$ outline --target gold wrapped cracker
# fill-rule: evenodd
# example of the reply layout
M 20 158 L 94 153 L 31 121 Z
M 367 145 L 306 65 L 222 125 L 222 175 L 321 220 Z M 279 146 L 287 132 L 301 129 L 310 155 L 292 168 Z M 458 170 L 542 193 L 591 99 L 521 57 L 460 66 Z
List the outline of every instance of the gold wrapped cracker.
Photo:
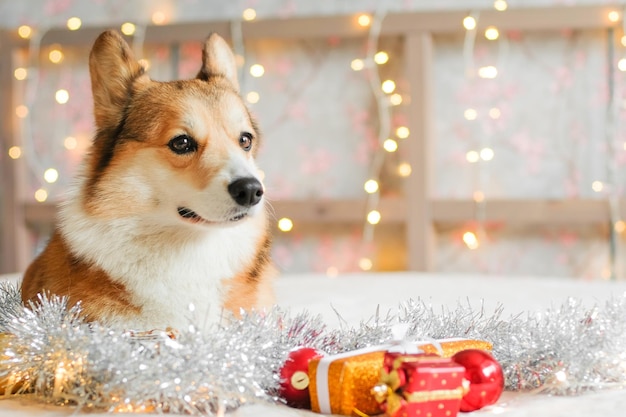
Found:
M 379 381 L 386 350 L 394 349 L 394 345 L 383 345 L 312 360 L 309 364 L 310 391 L 312 410 L 319 413 L 328 414 L 338 414 L 350 416 L 381 414 L 379 405 L 371 391 Z M 436 354 L 445 357 L 450 357 L 461 350 L 472 349 L 492 350 L 492 345 L 488 342 L 480 340 L 462 339 L 443 339 L 431 342 L 418 342 L 414 344 L 426 354 Z

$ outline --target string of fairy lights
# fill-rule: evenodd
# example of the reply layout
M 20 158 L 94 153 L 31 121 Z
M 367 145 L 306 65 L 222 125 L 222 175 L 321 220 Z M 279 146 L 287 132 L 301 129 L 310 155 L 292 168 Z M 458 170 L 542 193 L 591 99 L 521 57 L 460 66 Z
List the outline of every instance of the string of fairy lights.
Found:
M 485 165 L 494 159 L 495 153 L 493 149 L 487 142 L 487 135 L 482 132 L 473 132 L 479 140 L 478 149 L 471 149 L 466 152 L 466 159 L 468 163 L 476 165 L 476 174 L 477 178 L 472 197 L 475 203 L 475 230 L 466 230 L 463 234 L 462 238 L 467 247 L 472 250 L 477 249 L 486 238 L 484 226 L 486 218 L 486 198 L 485 194 L 486 182 L 486 169 Z M 477 77 L 488 80 L 494 80 L 498 75 L 499 66 L 493 65 L 487 65 L 476 68 L 474 59 L 476 43 L 478 21 L 480 16 L 480 12 L 472 12 L 462 21 L 465 32 L 463 47 L 463 53 L 466 83 L 472 83 Z M 484 38 L 491 42 L 503 42 L 504 38 L 496 26 L 488 26 L 484 31 Z M 464 110 L 463 116 L 468 123 L 475 124 L 479 117 L 479 111 L 473 107 L 469 107 Z M 495 120 L 502 116 L 499 107 L 491 107 L 488 112 L 488 117 Z M 508 8 L 506 2 L 494 2 L 494 9 L 503 12 Z M 498 58 L 495 62 L 501 62 Z M 502 48 L 498 48 L 500 53 Z
M 15 114 L 20 121 L 21 146 L 17 145 L 8 148 L 8 154 L 11 159 L 19 159 L 24 156 L 27 168 L 40 183 L 40 187 L 35 190 L 33 196 L 38 203 L 45 203 L 49 197 L 49 188 L 54 186 L 60 178 L 59 169 L 48 162 L 52 158 L 41 155 L 38 151 L 33 135 L 33 118 L 32 111 L 35 106 L 36 97 L 39 92 L 39 83 L 41 75 L 40 55 L 42 51 L 41 41 L 50 28 L 40 27 L 35 29 L 27 25 L 23 25 L 18 28 L 18 35 L 22 38 L 28 40 L 28 52 L 23 66 L 16 67 L 13 73 L 16 80 L 25 83 L 23 98 L 23 103 L 16 106 Z M 120 30 L 126 35 L 133 36 L 133 44 L 135 51 L 141 57 L 146 26 L 127 22 L 121 25 Z M 61 65 L 66 59 L 66 55 L 61 46 L 54 44 L 47 51 L 47 60 L 54 65 Z M 82 152 L 85 147 L 79 146 L 79 140 L 74 136 L 68 135 L 63 140 L 63 147 L 68 151 Z M 54 93 L 54 101 L 61 106 L 66 105 L 70 100 L 70 94 L 67 88 L 59 88 Z M 82 27 L 82 20 L 77 17 L 70 17 L 66 22 L 67 30 L 76 31 Z M 145 67 L 149 67 L 149 62 L 144 59 L 140 61 Z
M 609 208 L 609 264 L 607 278 L 616 279 L 623 276 L 626 272 L 624 263 L 619 254 L 621 247 L 621 242 L 619 235 L 626 231 L 626 223 L 621 216 L 619 189 L 626 185 L 620 177 L 617 162 L 617 157 L 620 147 L 619 124 L 620 120 L 618 116 L 620 111 L 619 104 L 620 97 L 616 97 L 617 88 L 615 79 L 618 72 L 626 73 L 626 60 L 624 56 L 615 64 L 615 30 L 612 26 L 609 30 L 609 53 L 608 62 L 609 74 L 607 87 L 609 95 L 606 114 L 606 131 L 605 140 L 608 152 L 607 175 L 607 188 Z M 626 19 L 622 18 L 626 15 L 626 6 L 624 6 L 621 14 L 616 11 L 610 12 L 608 16 L 609 21 L 615 24 L 619 23 L 621 18 L 621 27 L 622 35 L 620 41 L 621 47 L 626 47 Z M 597 184 L 593 183 L 601 190 L 605 188 L 603 183 Z M 622 141 L 623 150 L 626 151 L 626 141 Z M 626 54 L 623 50 L 622 55 Z
M 373 269 L 375 265 L 369 250 L 376 226 L 381 222 L 383 215 L 379 210 L 381 195 L 380 176 L 387 154 L 397 152 L 403 141 L 410 137 L 408 126 L 391 127 L 391 108 L 402 105 L 406 98 L 398 90 L 394 79 L 380 79 L 379 68 L 395 58 L 387 51 L 378 49 L 382 25 L 386 12 L 382 7 L 372 13 L 366 13 L 355 16 L 358 26 L 368 30 L 366 56 L 354 58 L 350 63 L 351 70 L 363 73 L 369 83 L 376 103 L 378 122 L 378 147 L 371 157 L 369 176 L 363 184 L 365 194 L 366 208 L 362 237 L 362 255 L 358 260 L 358 268 L 365 271 Z M 42 185 L 32 195 L 36 201 L 42 203 L 48 200 L 49 186 L 57 182 L 60 176 L 58 168 L 49 165 L 37 152 L 32 139 L 31 118 L 31 107 L 38 90 L 41 39 L 46 32 L 45 28 L 33 28 L 24 24 L 16 31 L 21 38 L 29 40 L 28 58 L 25 66 L 15 67 L 13 74 L 16 82 L 26 82 L 24 101 L 16 106 L 15 114 L 21 123 L 21 142 L 7 149 L 10 159 L 24 158 L 27 166 Z M 478 174 L 472 198 L 476 205 L 475 216 L 476 228 L 464 231 L 462 239 L 469 250 L 478 249 L 485 238 L 483 225 L 486 217 L 485 166 L 497 156 L 494 150 L 481 134 L 478 146 L 466 152 L 467 163 L 475 165 Z M 471 12 L 460 23 L 465 31 L 465 37 L 463 50 L 466 82 L 470 82 L 476 77 L 494 81 L 499 75 L 501 59 L 490 65 L 476 68 L 474 60 L 476 40 L 479 34 L 478 24 L 479 12 Z M 238 64 L 241 68 L 240 79 L 248 75 L 257 78 L 265 76 L 265 68 L 259 63 L 246 64 L 241 23 L 256 20 L 257 12 L 252 8 L 246 8 L 241 15 L 241 19 L 231 22 L 231 36 Z M 594 191 L 607 193 L 611 204 L 611 223 L 613 232 L 622 233 L 626 230 L 626 223 L 619 216 L 617 187 L 610 183 L 617 180 L 616 167 L 610 165 L 607 181 L 596 180 L 590 185 Z M 154 11 L 148 23 L 125 22 L 119 26 L 122 33 L 133 38 L 133 48 L 137 56 L 143 56 L 143 45 L 148 24 L 163 25 L 170 23 L 170 17 L 165 11 Z M 470 107 L 464 110 L 463 117 L 469 124 L 483 117 L 488 117 L 495 120 L 501 117 L 501 110 L 495 106 L 486 110 Z M 506 46 L 506 38 L 496 26 L 487 26 L 481 34 L 487 41 L 499 43 L 498 56 Z M 64 59 L 63 48 L 57 45 L 48 50 L 47 57 L 51 64 L 60 65 Z M 68 89 L 60 88 L 54 92 L 55 102 L 61 106 L 67 104 L 71 99 Z M 409 177 L 413 169 L 409 162 L 400 161 L 394 170 L 399 177 Z M 277 220 L 277 228 L 286 234 L 294 229 L 294 220 L 284 217 Z M 80 151 L 77 138 L 68 135 L 63 141 L 64 148 L 69 151 Z M 79 31 L 83 23 L 79 17 L 71 17 L 65 22 L 69 31 Z M 251 104 L 257 104 L 261 97 L 258 91 L 245 91 L 244 98 Z M 499 12 L 505 12 L 508 8 L 507 0 L 495 0 L 492 8 Z M 611 132 L 607 132 L 607 141 L 611 141 L 611 149 L 617 151 L 614 120 Z M 610 23 L 618 23 L 622 18 L 622 12 L 610 11 L 607 18 Z M 626 57 L 617 61 L 617 69 L 626 73 Z M 328 275 L 335 275 L 340 271 L 331 266 L 327 270 Z M 150 62 L 142 57 L 141 62 L 148 69 Z M 621 39 L 622 45 L 626 47 L 626 34 Z M 621 145 L 626 151 L 626 142 Z M 622 29 L 626 33 L 626 25 Z
M 396 92 L 396 82 L 391 79 L 381 80 L 378 74 L 377 66 L 386 64 L 390 58 L 386 51 L 377 50 L 383 20 L 387 12 L 381 7 L 376 13 L 357 15 L 356 22 L 363 28 L 369 28 L 366 57 L 353 59 L 350 64 L 352 71 L 363 72 L 368 80 L 377 104 L 379 125 L 378 134 L 380 149 L 373 154 L 370 172 L 370 176 L 363 186 L 367 196 L 367 209 L 365 225 L 363 231 L 363 241 L 367 244 L 373 240 L 374 226 L 380 222 L 382 214 L 376 209 L 380 200 L 379 185 L 379 177 L 385 158 L 385 153 L 393 153 L 399 149 L 398 140 L 408 139 L 410 132 L 406 126 L 400 126 L 395 129 L 395 135 L 391 134 L 391 123 L 389 107 L 401 105 L 403 99 L 402 95 Z M 16 115 L 21 121 L 22 144 L 13 146 L 7 151 L 12 159 L 18 159 L 25 155 L 28 168 L 41 181 L 41 185 L 34 193 L 34 199 L 39 203 L 47 202 L 49 195 L 48 186 L 57 182 L 60 176 L 58 168 L 48 166 L 37 153 L 32 137 L 30 108 L 35 100 L 26 96 L 24 103 L 16 106 Z M 27 67 L 19 67 L 14 70 L 15 80 L 27 82 L 27 89 L 36 90 L 39 73 L 40 40 L 46 32 L 43 28 L 34 29 L 24 24 L 18 28 L 18 36 L 29 40 L 29 55 Z M 248 74 L 256 79 L 265 75 L 265 68 L 260 63 L 251 63 L 244 72 L 245 52 L 241 22 L 256 20 L 256 10 L 249 8 L 242 11 L 242 19 L 233 21 L 231 25 L 231 37 L 238 64 L 242 70 L 239 75 L 242 80 Z M 143 43 L 145 36 L 146 24 L 126 22 L 120 25 L 120 30 L 123 34 L 133 37 L 133 49 L 137 56 L 143 56 Z M 53 64 L 61 64 L 65 58 L 62 48 L 57 45 L 48 51 L 48 59 Z M 157 11 L 151 15 L 151 23 L 155 25 L 165 25 L 171 20 L 165 12 Z M 283 232 L 290 232 L 294 226 L 294 221 L 286 216 L 277 220 L 277 228 Z M 55 91 L 55 99 L 58 105 L 65 105 L 71 99 L 68 90 L 62 88 Z M 82 23 L 80 17 L 70 17 L 66 23 L 68 30 L 75 31 L 81 29 Z M 408 162 L 401 162 L 397 168 L 397 174 L 401 177 L 409 176 L 412 169 Z M 69 151 L 76 150 L 78 140 L 72 136 L 67 136 L 63 141 L 65 149 Z M 244 95 L 247 102 L 254 105 L 261 99 L 258 91 L 247 91 Z M 365 256 L 359 259 L 359 267 L 364 270 L 370 270 L 373 266 L 372 260 Z M 151 65 L 147 59 L 143 58 L 139 60 L 146 69 Z M 332 275 L 334 268 L 330 266 L 328 274 Z
M 617 117 L 618 107 L 615 96 L 614 68 L 615 62 L 613 50 L 614 31 L 612 26 L 609 30 L 609 66 L 609 80 L 607 88 L 609 97 L 606 107 L 606 131 L 605 138 L 608 151 L 607 154 L 606 181 L 594 180 L 590 186 L 595 193 L 605 193 L 609 204 L 609 259 L 607 268 L 602 273 L 603 277 L 614 279 L 621 275 L 619 255 L 620 240 L 617 235 L 626 232 L 626 222 L 621 217 L 619 193 L 619 176 L 616 161 L 617 152 L 620 146 L 617 125 L 619 118 Z M 475 203 L 475 230 L 464 231 L 462 238 L 466 246 L 471 250 L 478 249 L 486 236 L 484 225 L 486 219 L 485 170 L 484 164 L 493 160 L 496 156 L 494 150 L 485 144 L 486 135 L 480 132 L 480 149 L 471 149 L 465 154 L 468 163 L 477 165 L 477 184 L 472 196 Z M 464 56 L 466 81 L 470 82 L 477 76 L 484 79 L 496 79 L 499 74 L 499 66 L 491 65 L 475 68 L 474 58 L 479 12 L 472 12 L 463 19 L 465 35 L 463 52 Z M 488 26 L 484 31 L 484 37 L 489 41 L 499 41 L 499 55 L 507 47 L 506 39 L 495 26 Z M 622 31 L 621 44 L 626 48 L 626 19 L 621 19 L 626 13 L 626 6 L 621 13 L 614 10 L 606 14 L 609 25 L 622 21 Z M 469 122 L 476 121 L 479 115 L 476 109 L 469 107 L 464 112 L 464 118 Z M 498 11 L 503 12 L 509 8 L 505 0 L 496 0 L 493 6 Z M 501 115 L 501 110 L 493 106 L 488 112 L 489 118 L 498 119 Z M 617 61 L 617 69 L 622 72 L 626 72 L 626 56 Z M 626 141 L 621 144 L 626 151 Z

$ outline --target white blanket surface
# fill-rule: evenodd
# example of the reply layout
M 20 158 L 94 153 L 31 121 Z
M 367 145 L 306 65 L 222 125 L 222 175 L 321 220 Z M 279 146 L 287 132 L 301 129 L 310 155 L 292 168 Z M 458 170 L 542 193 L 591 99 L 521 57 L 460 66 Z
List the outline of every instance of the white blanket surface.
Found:
M 410 298 L 423 300 L 437 309 L 470 303 L 475 309 L 484 308 L 486 314 L 492 314 L 497 306 L 503 305 L 505 318 L 521 312 L 531 312 L 561 305 L 569 297 L 580 299 L 587 305 L 602 304 L 613 296 L 621 296 L 626 293 L 626 282 L 580 281 L 568 279 L 471 275 L 452 275 L 409 273 L 362 273 L 331 278 L 315 274 L 282 276 L 276 283 L 277 304 L 295 313 L 304 310 L 321 315 L 329 326 L 336 327 L 343 322 L 354 325 L 373 316 L 378 307 L 383 314 Z M 626 417 L 626 390 L 612 390 L 578 396 L 556 397 L 539 394 L 505 392 L 496 405 L 465 415 L 495 415 L 507 417 Z M 39 405 L 25 398 L 0 400 L 0 417 L 63 417 L 75 414 L 76 409 Z M 258 404 L 242 407 L 230 415 L 234 417 L 251 417 L 272 416 L 285 417 L 318 415 L 311 412 L 270 404 Z M 15 280 L 16 275 L 5 278 Z

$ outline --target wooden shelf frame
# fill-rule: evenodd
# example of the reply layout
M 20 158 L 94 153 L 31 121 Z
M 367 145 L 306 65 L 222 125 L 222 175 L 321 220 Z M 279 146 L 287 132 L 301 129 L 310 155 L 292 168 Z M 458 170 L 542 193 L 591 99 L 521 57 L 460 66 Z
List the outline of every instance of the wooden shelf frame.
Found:
M 484 203 L 484 221 L 489 222 L 500 222 L 516 226 L 544 225 L 548 224 L 564 226 L 597 225 L 609 225 L 609 201 L 601 199 L 570 199 L 566 200 L 536 199 L 490 199 Z M 331 224 L 363 224 L 367 206 L 365 199 L 333 199 L 331 200 L 287 200 L 270 202 L 277 218 L 288 217 L 297 223 L 326 225 Z M 456 224 L 472 221 L 476 218 L 479 203 L 469 200 L 438 199 L 427 202 L 425 211 L 431 215 L 427 219 L 435 225 Z M 415 209 L 408 204 L 406 199 L 397 197 L 381 198 L 377 208 L 381 213 L 381 225 L 396 224 L 407 224 L 407 217 L 415 217 Z M 49 228 L 54 221 L 57 209 L 54 203 L 32 203 L 22 205 L 25 220 L 30 228 L 43 230 Z M 626 199 L 621 199 L 620 204 L 622 218 L 626 218 Z
M 386 16 L 381 29 L 381 36 L 399 36 L 404 39 L 405 73 L 411 96 L 409 125 L 412 135 L 405 143 L 408 148 L 408 160 L 414 171 L 405 183 L 405 199 L 382 198 L 379 209 L 382 214 L 382 223 L 405 224 L 408 259 L 407 268 L 411 270 L 430 271 L 433 267 L 437 223 L 470 221 L 476 217 L 476 203 L 470 200 L 431 200 L 429 186 L 431 176 L 432 146 L 435 140 L 432 123 L 432 101 L 433 35 L 463 33 L 462 20 L 468 13 L 461 11 L 434 11 L 430 12 L 391 13 Z M 22 203 L 16 184 L 20 176 L 18 163 L 1 166 L 3 192 L 1 253 L 0 258 L 0 273 L 24 270 L 33 248 L 28 236 L 28 228 L 50 228 L 56 211 L 53 204 Z M 504 12 L 481 9 L 478 30 L 493 25 L 502 30 L 536 31 L 583 30 L 604 29 L 622 24 L 608 20 L 609 11 L 624 11 L 616 6 L 577 6 L 573 7 L 512 8 Z M 609 224 L 608 202 L 604 200 L 513 200 L 490 200 L 486 203 L 485 220 L 519 224 L 555 224 L 566 225 Z M 268 19 L 241 23 L 244 39 L 276 38 L 365 37 L 368 29 L 358 26 L 354 15 L 285 19 Z M 283 201 L 273 202 L 277 217 L 287 216 L 298 222 L 325 223 L 362 223 L 367 205 L 364 200 L 304 201 Z M 13 117 L 11 56 L 15 48 L 27 48 L 27 42 L 18 38 L 14 32 L 0 31 L 0 78 L 3 88 L 0 104 L 2 123 L 0 127 L 0 150 L 5 150 L 15 143 L 17 128 Z M 146 27 L 145 44 L 167 43 L 172 44 L 188 41 L 198 41 L 214 30 L 228 38 L 231 27 L 230 22 L 197 22 Z M 53 29 L 45 33 L 41 41 L 43 47 L 56 43 L 68 46 L 90 46 L 100 32 L 109 27 L 87 27 L 75 32 L 63 28 Z M 622 218 L 626 218 L 626 202 L 622 201 Z
M 480 30 L 493 25 L 504 31 L 510 30 L 531 31 L 549 31 L 565 29 L 598 29 L 620 24 L 609 21 L 608 14 L 612 11 L 622 12 L 622 8 L 615 6 L 563 6 L 559 7 L 511 8 L 504 12 L 499 12 L 492 9 L 480 10 L 477 29 Z M 365 37 L 369 28 L 358 26 L 356 15 L 342 15 L 283 19 L 277 18 L 241 22 L 244 39 L 263 38 L 279 38 L 352 37 Z M 381 30 L 381 36 L 405 36 L 412 33 L 425 33 L 434 34 L 459 33 L 464 30 L 461 23 L 468 11 L 435 11 L 390 13 L 386 15 Z M 154 43 L 175 43 L 201 40 L 211 32 L 217 32 L 226 37 L 230 32 L 230 21 L 212 21 L 210 22 L 191 22 L 162 25 L 148 25 L 146 29 L 145 42 L 149 44 Z M 57 44 L 69 46 L 90 46 L 101 31 L 120 25 L 107 25 L 109 26 L 84 27 L 77 31 L 70 31 L 63 27 L 49 30 L 42 38 L 42 46 Z M 16 34 L 5 32 L 3 39 L 12 42 L 14 46 L 27 46 L 27 41 L 18 38 Z

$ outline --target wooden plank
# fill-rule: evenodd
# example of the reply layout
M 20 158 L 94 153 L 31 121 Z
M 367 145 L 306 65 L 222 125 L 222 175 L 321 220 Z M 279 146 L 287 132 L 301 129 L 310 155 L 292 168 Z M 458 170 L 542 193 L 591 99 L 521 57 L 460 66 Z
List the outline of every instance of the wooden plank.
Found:
M 15 202 L 15 182 L 14 161 L 10 159 L 7 154 L 8 148 L 13 145 L 13 134 L 12 129 L 14 113 L 12 109 L 12 86 L 13 82 L 12 71 L 12 52 L 10 46 L 3 41 L 0 45 L 0 83 L 3 87 L 3 93 L 0 97 L 0 150 L 2 154 L 0 158 L 0 202 L 0 273 L 8 273 L 17 271 L 15 239 L 15 213 L 17 206 Z M 6 34 L 0 31 L 0 37 Z
M 15 46 L 6 32 L 1 32 L 0 37 L 6 40 L 0 43 L 0 83 L 3 87 L 0 97 L 0 150 L 3 154 L 0 158 L 0 186 L 2 190 L 0 213 L 0 273 L 20 272 L 24 269 L 29 260 L 28 253 L 29 246 L 28 234 L 20 204 L 21 177 L 20 172 L 23 160 L 11 160 L 6 153 L 11 146 L 20 145 L 17 141 L 15 109 L 13 98 L 14 93 L 13 60 L 13 54 Z
M 562 200 L 486 200 L 485 205 L 485 221 L 497 221 L 514 224 L 572 225 L 593 224 L 606 224 L 610 221 L 608 201 L 592 199 Z M 476 203 L 472 201 L 448 200 L 432 201 L 432 207 L 435 221 L 441 223 L 454 223 L 467 221 L 475 218 Z M 626 200 L 623 200 L 620 205 L 622 210 L 621 217 L 626 219 Z
M 495 221 L 513 224 L 553 224 L 564 225 L 607 224 L 609 220 L 608 204 L 607 200 L 589 199 L 549 200 L 543 199 L 495 199 L 486 201 L 486 221 Z M 295 222 L 308 223 L 331 224 L 345 223 L 358 224 L 364 222 L 366 203 L 365 199 L 345 199 L 341 200 L 285 200 L 272 202 L 274 218 L 288 217 Z M 468 200 L 454 200 L 441 199 L 428 202 L 434 223 L 460 223 L 475 220 L 476 203 Z M 27 203 L 20 207 L 29 227 L 47 229 L 54 222 L 57 206 L 53 203 Z M 402 224 L 411 212 L 410 208 L 402 198 L 382 198 L 379 206 L 382 216 L 381 224 Z M 626 199 L 621 199 L 620 204 L 622 218 L 626 218 Z
M 364 223 L 366 211 L 366 200 L 300 200 L 274 201 L 270 202 L 272 213 L 276 220 L 287 217 L 298 223 L 316 224 L 337 224 L 342 223 L 353 224 Z M 57 210 L 57 204 L 47 202 L 45 203 L 24 203 L 23 210 L 27 224 L 34 229 L 46 230 L 54 223 Z M 378 208 L 382 215 L 381 224 L 400 224 L 404 222 L 406 210 L 404 201 L 399 198 L 382 199 Z
M 553 31 L 565 29 L 596 29 L 619 25 L 608 20 L 608 12 L 615 11 L 623 12 L 620 7 L 602 6 L 585 6 L 567 7 L 557 6 L 555 7 L 523 8 L 511 8 L 504 12 L 499 12 L 491 8 L 483 10 L 476 10 L 479 14 L 477 29 L 482 30 L 489 26 L 495 26 L 502 31 L 512 30 L 527 31 Z M 444 11 L 417 13 L 409 13 L 393 14 L 389 16 L 383 29 L 384 34 L 406 33 L 423 31 L 435 34 L 446 34 L 463 32 L 462 20 L 469 14 L 469 10 L 465 11 Z
M 433 78 L 432 74 L 433 60 L 433 43 L 431 34 L 426 32 L 419 34 L 409 34 L 404 41 L 405 73 L 407 78 L 411 100 L 408 106 L 408 126 L 411 134 L 404 144 L 412 171 L 411 175 L 405 179 L 405 195 L 407 210 L 406 215 L 407 269 L 417 271 L 433 271 L 436 245 L 436 232 L 434 228 L 432 208 L 429 203 L 430 192 L 430 182 L 433 176 L 431 161 L 433 160 L 432 147 L 434 141 L 433 114 Z
M 313 38 L 323 38 L 334 37 L 343 38 L 367 36 L 370 27 L 361 27 L 357 21 L 357 15 L 343 15 L 341 16 L 331 16 L 289 19 L 276 20 L 278 19 L 259 20 L 248 22 L 244 22 L 243 27 L 244 37 L 261 38 L 280 38 L 284 39 Z M 383 33 L 390 30 L 392 27 L 387 24 L 387 20 L 390 16 L 387 17 L 383 23 Z M 395 35 L 400 32 L 394 30 Z
M 620 8 L 608 6 L 578 6 L 568 7 L 556 6 L 541 8 L 511 8 L 505 12 L 498 12 L 491 8 L 480 11 L 479 30 L 489 25 L 496 26 L 502 30 L 518 30 L 523 31 L 575 29 L 596 29 L 618 24 L 608 21 L 608 12 L 617 10 L 621 12 Z M 356 15 L 341 15 L 282 19 L 276 18 L 242 22 L 242 30 L 246 39 L 263 38 L 299 39 L 321 37 L 361 37 L 366 35 L 368 29 L 356 24 Z M 423 12 L 389 13 L 385 18 L 381 32 L 382 36 L 392 36 L 426 32 L 437 34 L 459 33 L 463 31 L 462 22 L 467 13 L 463 11 L 427 11 Z M 197 22 L 176 23 L 162 26 L 148 25 L 146 32 L 145 43 L 174 43 L 203 40 L 210 32 L 217 32 L 228 39 L 230 32 L 230 23 L 226 21 L 203 21 Z M 84 27 L 77 31 L 70 31 L 65 28 L 50 29 L 42 38 L 42 46 L 58 43 L 67 46 L 90 46 L 99 33 L 106 29 L 119 27 L 118 25 Z M 12 34 L 13 38 L 24 46 L 28 43 Z
M 307 200 L 275 201 L 271 203 L 274 209 L 276 220 L 286 216 L 296 222 L 325 224 L 334 223 L 364 223 L 367 211 L 365 198 L 362 200 Z M 404 223 L 406 210 L 404 201 L 399 198 L 384 198 L 380 200 L 377 210 L 381 212 L 381 224 L 393 224 Z

